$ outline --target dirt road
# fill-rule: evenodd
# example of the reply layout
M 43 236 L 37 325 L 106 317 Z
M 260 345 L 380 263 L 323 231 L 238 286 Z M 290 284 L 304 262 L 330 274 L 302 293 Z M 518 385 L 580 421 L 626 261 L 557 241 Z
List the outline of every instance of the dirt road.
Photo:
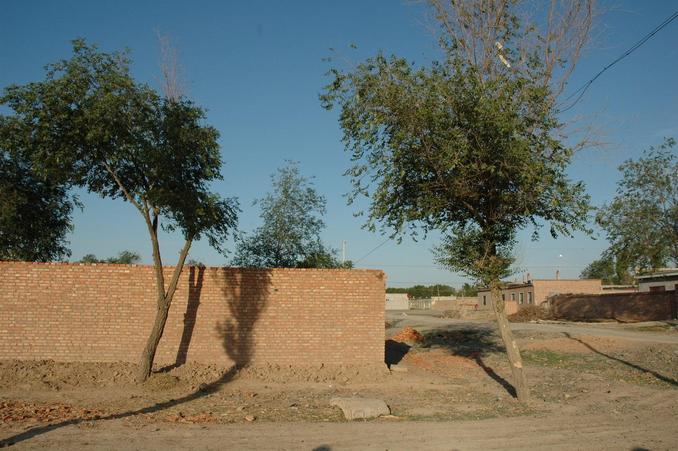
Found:
M 630 330 L 624 325 L 613 323 L 559 323 L 543 322 L 541 323 L 511 323 L 511 329 L 515 331 L 526 331 L 558 333 L 617 338 L 644 343 L 678 344 L 678 334 L 673 334 Z M 449 319 L 435 316 L 430 312 L 417 311 L 411 312 L 387 312 L 387 320 L 393 321 L 396 329 L 409 326 L 421 331 L 466 329 L 470 328 L 495 330 L 494 323 L 486 321 Z
M 601 416 L 571 416 L 527 417 L 454 422 L 401 422 L 305 423 L 271 423 L 224 425 L 185 425 L 159 429 L 153 425 L 142 425 L 134 430 L 118 420 L 92 426 L 72 426 L 39 436 L 16 445 L 16 449 L 44 449 L 69 450 L 73 449 L 120 450 L 227 449 L 290 450 L 490 450 L 494 449 L 589 450 L 615 449 L 620 450 L 674 450 L 678 439 L 674 418 L 656 418 L 646 410 L 635 415 Z

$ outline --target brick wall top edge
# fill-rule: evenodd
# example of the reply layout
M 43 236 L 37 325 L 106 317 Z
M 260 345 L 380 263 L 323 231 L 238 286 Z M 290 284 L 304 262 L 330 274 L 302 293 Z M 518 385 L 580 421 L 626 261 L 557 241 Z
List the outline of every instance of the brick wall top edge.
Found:
M 265 271 L 274 272 L 317 272 L 321 273 L 334 272 L 358 272 L 371 273 L 383 275 L 383 270 L 377 269 L 347 269 L 339 268 L 335 269 L 317 268 L 251 268 L 224 266 L 206 266 L 205 269 L 214 270 L 226 269 L 227 270 L 235 270 L 245 272 L 261 272 Z M 104 263 L 57 262 L 39 262 L 17 261 L 0 261 L 0 266 L 29 266 L 33 265 L 54 266 L 69 266 L 78 267 L 82 266 L 93 267 L 110 267 L 115 268 L 119 267 L 126 268 L 134 267 L 145 268 L 153 268 L 153 265 L 145 264 L 126 264 Z M 163 268 L 168 269 L 172 269 L 176 266 L 170 265 L 164 265 Z M 186 264 L 186 268 L 190 267 Z
M 570 298 L 593 297 L 599 298 L 632 297 L 650 297 L 673 296 L 673 291 L 645 292 L 639 292 L 628 292 L 606 293 L 567 293 L 556 295 L 556 297 L 561 299 Z

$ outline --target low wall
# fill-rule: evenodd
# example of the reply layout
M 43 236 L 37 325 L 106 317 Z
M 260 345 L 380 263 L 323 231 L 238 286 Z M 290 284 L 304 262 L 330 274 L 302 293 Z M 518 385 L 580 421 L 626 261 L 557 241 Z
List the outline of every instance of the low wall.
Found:
M 186 267 L 181 276 L 156 358 L 158 364 L 173 364 L 188 361 L 223 364 L 273 363 L 314 365 L 323 363 L 341 365 L 384 364 L 384 302 L 385 280 L 383 272 L 374 270 L 256 269 Z M 131 265 L 0 262 L 0 359 L 52 359 L 60 361 L 137 361 L 153 323 L 156 303 L 153 267 Z M 165 267 L 165 274 L 168 279 L 174 267 Z
M 451 310 L 455 309 L 459 307 L 459 303 L 455 300 L 432 299 L 431 305 L 431 309 L 441 311 Z
M 676 314 L 678 298 L 675 291 L 654 293 L 617 293 L 593 295 L 559 295 L 552 297 L 549 301 L 551 311 L 556 318 L 572 320 L 593 320 L 612 319 L 622 321 L 642 321 L 667 320 L 676 318 Z
M 431 299 L 411 299 L 408 301 L 409 309 L 416 310 L 427 310 L 431 309 Z

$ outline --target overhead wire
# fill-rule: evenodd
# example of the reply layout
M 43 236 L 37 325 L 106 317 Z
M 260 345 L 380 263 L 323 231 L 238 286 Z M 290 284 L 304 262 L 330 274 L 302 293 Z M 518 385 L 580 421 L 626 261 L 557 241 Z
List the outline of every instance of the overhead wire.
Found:
M 382 242 L 374 248 L 368 252 L 360 258 L 353 263 L 356 264 L 363 260 L 381 247 L 389 241 L 392 239 L 389 237 Z
M 569 105 L 560 111 L 562 113 L 567 111 L 574 107 L 578 103 L 589 88 L 601 75 L 613 66 L 628 56 L 644 44 L 661 30 L 678 17 L 678 10 L 672 14 L 656 27 L 618 57 L 598 72 L 595 76 L 585 83 L 566 98 L 565 101 L 566 102 L 577 95 L 576 99 Z

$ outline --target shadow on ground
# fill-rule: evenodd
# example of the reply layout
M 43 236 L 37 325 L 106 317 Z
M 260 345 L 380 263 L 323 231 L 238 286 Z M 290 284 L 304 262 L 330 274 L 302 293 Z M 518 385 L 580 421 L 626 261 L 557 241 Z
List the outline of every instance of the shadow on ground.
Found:
M 674 386 L 678 386 L 678 381 L 648 369 L 614 356 L 605 353 L 595 348 L 581 339 L 573 336 L 567 332 L 563 332 L 563 335 L 572 340 L 580 343 L 593 352 L 609 359 L 623 364 L 629 367 L 642 372 L 650 374 L 658 380 Z
M 63 427 L 85 423 L 121 419 L 138 415 L 154 413 L 204 397 L 218 391 L 236 376 L 239 369 L 249 364 L 253 356 L 253 342 L 252 333 L 256 322 L 268 302 L 271 272 L 267 270 L 256 270 L 224 268 L 217 268 L 214 277 L 223 279 L 220 284 L 223 288 L 224 301 L 227 303 L 230 314 L 223 322 L 217 324 L 217 329 L 221 337 L 224 350 L 235 364 L 215 381 L 201 385 L 199 389 L 181 397 L 138 409 L 88 419 L 78 418 L 32 428 L 23 432 L 4 439 L 0 439 L 0 447 L 10 446 Z M 184 318 L 184 329 L 175 364 L 161 369 L 155 372 L 164 372 L 185 362 L 197 315 L 205 269 L 190 267 L 189 274 L 188 306 Z
M 424 334 L 424 340 L 416 347 L 433 349 L 438 348 L 447 350 L 450 354 L 471 359 L 491 378 L 505 389 L 511 396 L 516 397 L 515 388 L 505 379 L 496 372 L 493 368 L 486 364 L 486 358 L 489 354 L 504 353 L 505 349 L 500 343 L 497 335 L 492 329 L 468 328 L 469 329 L 435 330 Z M 389 367 L 400 362 L 412 347 L 406 344 L 392 340 L 386 340 L 385 347 L 385 362 Z

